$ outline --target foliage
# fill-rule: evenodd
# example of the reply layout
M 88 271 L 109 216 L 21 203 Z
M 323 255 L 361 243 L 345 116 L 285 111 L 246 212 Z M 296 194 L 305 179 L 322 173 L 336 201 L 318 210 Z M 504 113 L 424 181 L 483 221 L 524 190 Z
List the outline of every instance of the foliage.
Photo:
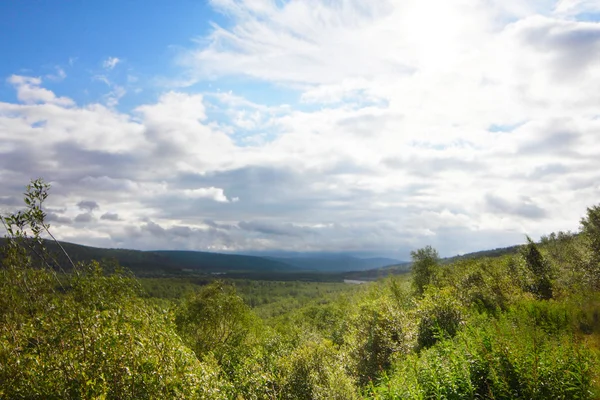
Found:
M 391 365 L 395 357 L 408 353 L 413 345 L 415 329 L 413 319 L 409 316 L 414 303 L 407 298 L 407 291 L 392 277 L 387 286 L 374 288 L 367 295 L 356 309 L 357 312 L 351 322 L 348 333 L 345 339 L 345 349 L 349 353 L 351 362 L 349 366 L 360 383 L 364 384 L 376 378 Z
M 178 332 L 189 347 L 193 349 L 196 355 L 200 358 L 207 354 L 212 353 L 221 364 L 226 358 L 230 359 L 237 356 L 239 352 L 243 350 L 247 338 L 251 332 L 252 326 L 255 319 L 249 308 L 236 293 L 233 287 L 220 281 L 216 281 L 206 286 L 202 290 L 188 298 L 177 310 L 175 314 L 175 321 Z
M 344 370 L 344 361 L 336 350 L 332 343 L 325 340 L 319 343 L 313 342 L 307 342 L 296 349 L 288 356 L 281 360 L 283 376 L 281 394 L 281 399 L 317 399 L 350 400 L 358 398 L 353 382 Z
M 419 305 L 417 312 L 418 323 L 417 344 L 418 349 L 426 348 L 431 346 L 440 340 L 453 337 L 458 331 L 464 320 L 464 312 L 454 292 L 451 288 L 445 288 L 438 290 L 428 290 Z
M 426 246 L 425 248 L 420 249 L 411 252 L 412 263 L 413 285 L 415 292 L 419 295 L 423 294 L 427 285 L 431 284 L 439 268 L 440 259 L 437 251 L 430 246 Z
M 600 204 L 587 209 L 587 216 L 581 220 L 582 234 L 583 238 L 589 253 L 587 263 L 587 270 L 588 278 L 595 289 L 600 288 Z
M 13 398 L 152 398 L 162 396 L 173 398 L 186 398 L 197 393 L 201 365 L 183 345 L 175 333 L 169 317 L 161 311 L 148 307 L 138 298 L 135 281 L 120 270 L 106 276 L 99 263 L 73 266 L 73 274 L 58 276 L 51 263 L 52 256 L 44 252 L 39 240 L 42 231 L 47 230 L 42 205 L 47 195 L 48 186 L 36 180 L 27 189 L 26 202 L 28 210 L 3 218 L 11 240 L 0 270 L 0 323 L 0 397 Z
M 534 294 L 537 298 L 546 300 L 553 297 L 552 272 L 550 263 L 547 262 L 540 252 L 536 244 L 527 236 L 527 244 L 522 251 L 522 255 L 525 261 L 526 266 L 530 274 L 530 283 L 526 289 L 530 292 Z
M 474 321 L 470 328 L 460 332 L 454 339 L 441 341 L 419 354 L 414 354 L 396 363 L 391 375 L 384 377 L 379 385 L 370 387 L 370 397 L 380 399 L 420 399 L 429 398 L 462 399 L 492 398 L 497 399 L 589 399 L 594 398 L 592 383 L 592 370 L 596 360 L 592 352 L 563 331 L 550 334 L 539 326 L 532 316 L 516 312 L 491 324 L 486 319 Z

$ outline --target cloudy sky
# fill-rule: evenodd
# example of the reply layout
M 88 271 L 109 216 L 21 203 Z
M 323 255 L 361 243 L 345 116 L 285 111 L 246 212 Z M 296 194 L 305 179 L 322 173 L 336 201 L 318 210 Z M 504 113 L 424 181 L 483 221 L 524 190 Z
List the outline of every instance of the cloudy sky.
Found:
M 0 209 L 7 213 L 19 206 L 22 190 L 31 178 L 42 177 L 53 185 L 46 209 L 55 234 L 62 239 L 89 245 L 143 249 L 189 249 L 219 251 L 343 251 L 408 258 L 409 251 L 431 243 L 444 256 L 520 243 L 526 233 L 534 237 L 557 230 L 576 230 L 586 207 L 600 203 L 600 1 L 596 0 L 313 0 L 111 1 L 94 2 L 5 1 L 0 4 Z

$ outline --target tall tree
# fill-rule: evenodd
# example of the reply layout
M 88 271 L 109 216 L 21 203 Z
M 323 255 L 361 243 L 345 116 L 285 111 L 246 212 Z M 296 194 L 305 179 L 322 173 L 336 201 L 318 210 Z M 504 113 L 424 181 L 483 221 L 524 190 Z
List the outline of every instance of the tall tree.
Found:
M 522 254 L 525 260 L 526 265 L 532 276 L 532 282 L 529 286 L 528 290 L 541 299 L 549 299 L 553 297 L 552 282 L 552 273 L 551 266 L 540 252 L 534 241 L 528 236 L 527 237 L 528 242 L 523 250 Z
M 431 284 L 433 278 L 439 268 L 439 263 L 440 259 L 437 251 L 429 245 L 425 247 L 411 252 L 413 279 L 413 287 L 417 294 L 422 295 L 427 285 Z
M 589 208 L 587 208 L 587 216 L 581 220 L 581 230 L 586 246 L 589 251 L 588 270 L 592 284 L 599 288 L 600 284 L 600 204 Z

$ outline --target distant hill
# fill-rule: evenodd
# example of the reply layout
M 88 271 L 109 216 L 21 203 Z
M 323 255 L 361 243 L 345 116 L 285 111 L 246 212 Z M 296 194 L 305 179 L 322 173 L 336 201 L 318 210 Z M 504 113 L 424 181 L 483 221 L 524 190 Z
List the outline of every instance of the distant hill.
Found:
M 297 272 L 298 268 L 290 264 L 277 260 L 262 257 L 242 255 L 216 253 L 193 251 L 152 251 L 150 252 L 145 252 L 165 258 L 169 264 L 177 267 L 183 269 L 199 270 L 211 272 L 241 272 L 245 271 L 268 272 Z
M 278 257 L 216 253 L 195 251 L 143 251 L 123 249 L 109 249 L 86 246 L 65 242 L 60 242 L 74 261 L 107 260 L 116 260 L 120 265 L 129 269 L 138 275 L 169 274 L 177 274 L 189 272 L 213 274 L 225 273 L 246 275 L 250 272 L 259 273 L 263 276 L 267 273 L 299 273 L 303 272 L 334 273 L 369 270 L 400 262 L 398 260 L 380 257 L 362 258 L 336 253 L 329 254 L 325 253 L 300 253 Z M 61 266 L 67 265 L 67 261 L 55 243 L 47 241 L 47 248 L 58 255 Z M 0 245 L 4 244 L 4 239 L 0 237 Z
M 373 280 L 390 275 L 395 275 L 410 272 L 411 268 L 411 262 L 401 262 L 393 265 L 387 265 L 383 267 L 359 271 L 352 271 L 344 273 L 343 275 L 345 279 L 360 280 Z M 522 245 L 517 245 L 508 247 L 485 250 L 441 259 L 442 264 L 449 264 L 456 261 L 464 259 L 472 259 L 500 257 L 506 255 L 517 254 Z
M 367 281 L 374 280 L 387 276 L 392 275 L 397 275 L 406 273 L 410 272 L 411 268 L 411 262 L 402 262 L 396 264 L 384 266 L 384 267 L 360 271 L 352 271 L 344 273 L 344 279 L 355 280 L 363 280 Z
M 66 251 L 75 262 L 95 260 L 115 260 L 122 266 L 141 276 L 179 275 L 188 273 L 214 275 L 224 274 L 228 277 L 235 277 L 252 279 L 313 280 L 338 281 L 342 279 L 361 280 L 374 280 L 388 275 L 407 273 L 411 268 L 411 263 L 383 257 L 362 258 L 338 253 L 301 253 L 272 256 L 264 256 L 229 254 L 194 251 L 143 251 L 123 249 L 106 249 L 61 242 Z M 443 259 L 441 263 L 449 263 L 462 259 L 493 257 L 517 253 L 521 246 L 510 247 L 481 251 Z M 64 269 L 69 264 L 55 243 L 48 241 L 46 246 L 57 255 L 58 261 Z M 5 239 L 0 237 L 0 246 L 4 245 Z
M 190 251 L 144 251 L 121 249 L 108 249 L 85 246 L 64 242 L 60 242 L 74 262 L 97 260 L 116 260 L 120 265 L 129 269 L 137 275 L 169 275 L 190 272 L 213 274 L 232 272 L 297 272 L 297 267 L 275 260 L 253 256 L 237 255 Z M 55 243 L 48 241 L 46 245 L 50 251 L 57 255 L 58 261 L 64 269 L 69 264 Z M 4 245 L 5 239 L 0 238 L 0 245 Z
M 307 255 L 288 257 L 265 257 L 267 258 L 285 263 L 307 271 L 334 272 L 361 271 L 378 268 L 393 264 L 399 263 L 401 261 L 393 259 L 380 257 L 366 258 L 360 258 L 352 256 L 340 254 L 332 255 Z
M 463 259 L 472 259 L 483 258 L 487 257 L 491 258 L 505 256 L 503 255 L 518 254 L 519 249 L 523 246 L 519 245 L 514 245 L 516 246 L 512 246 L 501 248 L 495 248 L 497 249 L 479 251 L 462 255 L 445 258 L 443 260 L 444 263 L 451 263 Z

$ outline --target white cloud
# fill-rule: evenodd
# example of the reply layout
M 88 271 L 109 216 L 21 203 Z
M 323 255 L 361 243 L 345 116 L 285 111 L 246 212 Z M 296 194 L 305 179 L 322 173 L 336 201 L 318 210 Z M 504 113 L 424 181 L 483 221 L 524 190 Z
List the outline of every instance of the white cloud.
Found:
M 61 81 L 65 79 L 66 77 L 67 76 L 65 71 L 61 67 L 57 66 L 55 68 L 56 73 L 54 74 L 47 74 L 46 77 L 51 80 L 56 81 Z
M 54 104 L 62 106 L 70 106 L 75 104 L 71 99 L 64 97 L 58 97 L 52 92 L 40 86 L 42 82 L 40 78 L 15 75 L 10 76 L 7 81 L 17 89 L 17 99 L 27 104 L 46 103 Z
M 122 60 L 117 57 L 109 57 L 105 60 L 104 60 L 102 64 L 103 68 L 108 69 L 106 70 L 111 70 L 115 68 L 117 64 L 119 64 Z
M 116 107 L 119 103 L 121 98 L 127 94 L 127 89 L 120 85 L 114 83 L 105 75 L 100 74 L 92 76 L 92 81 L 99 81 L 105 83 L 111 90 L 103 96 L 104 102 L 107 106 L 111 108 Z
M 556 13 L 560 14 L 575 15 L 586 12 L 596 12 L 600 11 L 600 2 L 597 0 L 561 0 L 556 4 L 555 11 Z
M 121 98 L 126 95 L 127 92 L 125 88 L 121 86 L 117 85 L 113 85 L 112 88 L 111 92 L 105 95 L 106 103 L 107 107 L 114 107 L 118 105 Z
M 214 187 L 209 187 L 207 188 L 187 189 L 183 192 L 186 197 L 194 199 L 205 198 L 213 200 L 217 202 L 231 202 L 225 195 L 223 189 Z

